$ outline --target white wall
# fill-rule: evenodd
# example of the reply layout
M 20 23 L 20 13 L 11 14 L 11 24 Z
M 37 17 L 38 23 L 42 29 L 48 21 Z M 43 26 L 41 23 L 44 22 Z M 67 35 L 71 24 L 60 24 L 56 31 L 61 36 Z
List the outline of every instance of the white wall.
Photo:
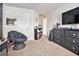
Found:
M 29 9 L 18 8 L 14 7 L 6 6 L 4 4 L 3 9 L 3 35 L 6 39 L 7 37 L 8 32 L 13 30 L 18 31 L 24 34 L 28 37 L 28 40 L 33 40 L 34 38 L 34 27 L 36 24 L 36 17 L 38 20 L 39 17 L 37 12 L 33 10 Z M 18 19 L 15 21 L 15 25 L 6 25 L 6 18 L 14 18 Z
M 69 27 L 69 28 L 73 26 L 71 25 L 62 25 L 62 13 L 72 9 L 78 7 L 79 7 L 79 4 L 77 3 L 68 3 L 70 4 L 65 4 L 62 6 L 61 6 L 55 10 L 48 14 L 50 15 L 47 15 L 47 32 L 49 36 L 49 32 L 54 26 L 55 25 L 57 24 L 55 23 L 60 23 L 61 25 L 61 27 Z M 75 27 L 73 28 L 79 28 L 79 24 L 74 25 L 76 24 L 72 25 Z

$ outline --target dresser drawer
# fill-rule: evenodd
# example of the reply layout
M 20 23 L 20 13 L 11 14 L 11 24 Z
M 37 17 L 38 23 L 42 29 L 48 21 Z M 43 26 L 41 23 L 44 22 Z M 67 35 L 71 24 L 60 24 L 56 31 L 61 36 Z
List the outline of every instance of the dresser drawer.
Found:
M 79 31 L 66 31 L 65 34 L 66 38 L 67 37 L 79 38 Z
M 79 46 L 73 45 L 72 44 L 71 49 L 73 49 L 73 51 L 78 52 L 79 52 Z
M 55 35 L 54 37 L 54 41 L 58 42 L 62 42 L 60 41 L 64 42 L 64 36 L 59 35 Z
M 79 45 L 79 39 L 73 38 L 69 38 L 65 40 L 70 43 L 75 45 Z
M 64 36 L 64 30 L 62 30 L 58 29 L 59 30 L 55 29 L 57 30 L 54 30 L 54 37 L 59 38 L 65 37 Z
M 76 38 L 72 40 L 73 44 L 78 45 L 79 47 L 79 39 L 76 39 Z
M 64 46 L 68 49 L 68 50 L 76 52 L 79 52 L 79 46 L 77 45 L 72 44 L 68 43 Z

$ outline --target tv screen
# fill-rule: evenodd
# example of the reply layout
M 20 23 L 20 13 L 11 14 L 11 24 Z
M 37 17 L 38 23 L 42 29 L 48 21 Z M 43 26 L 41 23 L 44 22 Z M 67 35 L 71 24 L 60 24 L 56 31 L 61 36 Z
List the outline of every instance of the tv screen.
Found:
M 79 7 L 76 8 L 66 12 L 62 13 L 62 24 L 78 24 L 79 22 Z

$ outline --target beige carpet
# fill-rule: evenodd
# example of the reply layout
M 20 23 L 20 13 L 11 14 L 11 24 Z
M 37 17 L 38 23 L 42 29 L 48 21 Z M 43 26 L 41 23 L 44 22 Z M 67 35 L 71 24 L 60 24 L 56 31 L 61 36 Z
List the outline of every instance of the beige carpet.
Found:
M 38 40 L 34 40 L 25 42 L 26 43 L 26 47 L 24 49 L 16 51 L 14 49 L 13 51 L 11 47 L 9 50 L 9 56 L 76 56 L 76 55 L 62 47 L 52 42 L 48 41 L 47 37 L 42 37 L 42 38 Z

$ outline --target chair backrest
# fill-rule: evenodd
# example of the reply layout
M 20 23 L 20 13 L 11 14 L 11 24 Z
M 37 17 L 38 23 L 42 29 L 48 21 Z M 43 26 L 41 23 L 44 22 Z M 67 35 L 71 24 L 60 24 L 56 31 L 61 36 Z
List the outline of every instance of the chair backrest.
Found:
M 27 37 L 23 34 L 19 32 L 15 31 L 12 31 L 8 32 L 8 37 L 7 38 L 12 41 L 16 41 L 14 40 L 22 38 L 24 39 L 27 39 Z

